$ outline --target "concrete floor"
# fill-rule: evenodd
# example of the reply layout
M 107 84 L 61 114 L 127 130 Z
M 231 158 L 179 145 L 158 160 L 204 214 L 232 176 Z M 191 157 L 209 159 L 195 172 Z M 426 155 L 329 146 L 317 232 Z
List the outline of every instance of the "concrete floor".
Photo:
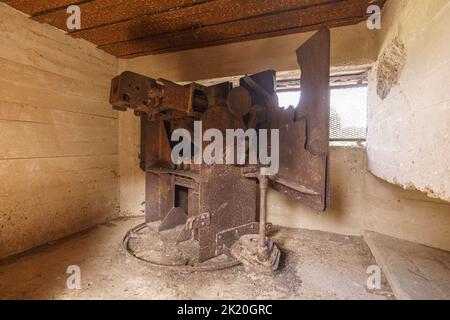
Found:
M 132 218 L 114 221 L 12 258 L 0 262 L 0 299 L 393 299 L 392 292 L 384 277 L 381 290 L 371 291 L 366 289 L 367 267 L 376 263 L 363 238 L 337 235 L 323 232 L 282 228 L 275 228 L 272 236 L 283 252 L 280 270 L 273 275 L 259 274 L 246 269 L 242 266 L 216 272 L 184 274 L 177 272 L 151 269 L 147 264 L 126 254 L 121 245 L 123 236 L 129 228 L 142 222 L 144 218 Z M 70 290 L 66 288 L 66 281 L 69 276 L 66 272 L 68 265 L 78 265 L 81 270 L 81 289 Z

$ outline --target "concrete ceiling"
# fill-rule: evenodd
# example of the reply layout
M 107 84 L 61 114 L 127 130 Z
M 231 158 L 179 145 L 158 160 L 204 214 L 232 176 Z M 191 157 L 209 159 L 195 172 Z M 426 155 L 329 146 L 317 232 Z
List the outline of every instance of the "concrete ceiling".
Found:
M 89 0 L 79 1 L 57 0 L 50 1 L 44 0 L 4 0 L 5 3 L 29 15 L 35 20 L 48 23 L 67 32 L 66 20 L 69 16 L 66 11 L 67 5 L 76 4 L 81 8 L 81 30 L 68 31 L 71 36 L 88 40 L 112 55 L 123 58 L 129 58 L 142 55 L 156 54 L 203 47 L 315 30 L 325 26 L 329 28 L 358 23 L 367 18 L 366 8 L 371 4 L 384 5 L 385 0 L 163 0 Z

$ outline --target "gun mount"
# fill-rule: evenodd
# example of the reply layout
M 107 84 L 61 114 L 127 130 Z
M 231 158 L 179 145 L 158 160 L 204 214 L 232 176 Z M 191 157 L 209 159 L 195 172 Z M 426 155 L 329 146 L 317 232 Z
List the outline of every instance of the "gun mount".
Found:
M 195 83 L 181 85 L 162 79 L 154 79 L 131 72 L 125 72 L 112 80 L 110 102 L 114 108 L 123 111 L 131 108 L 141 119 L 141 143 L 140 166 L 146 175 L 145 204 L 145 223 L 160 221 L 159 232 L 179 227 L 176 243 L 181 243 L 193 239 L 198 242 L 198 263 L 203 262 L 223 254 L 234 257 L 243 263 L 264 270 L 276 270 L 281 252 L 265 234 L 270 226 L 266 221 L 266 191 L 268 186 L 319 211 L 324 211 L 328 205 L 329 100 L 330 34 L 325 28 L 314 35 L 296 51 L 301 70 L 301 100 L 298 107 L 279 108 L 276 93 L 275 71 L 269 70 L 241 78 L 239 86 L 235 87 L 229 82 L 206 87 Z M 183 129 L 195 137 L 197 120 L 201 120 L 201 130 L 216 129 L 225 135 L 227 129 L 260 130 L 277 129 L 282 143 L 279 149 L 279 171 L 273 175 L 261 174 L 263 165 L 259 158 L 257 164 L 242 163 L 231 165 L 216 163 L 208 164 L 196 161 L 188 164 L 174 162 L 171 153 L 175 145 L 171 138 L 176 129 Z M 191 143 L 193 151 L 188 157 L 195 157 L 194 153 L 204 146 L 205 142 L 192 139 Z M 274 141 L 270 141 L 269 148 L 274 153 Z M 249 150 L 248 146 L 245 150 L 247 159 Z

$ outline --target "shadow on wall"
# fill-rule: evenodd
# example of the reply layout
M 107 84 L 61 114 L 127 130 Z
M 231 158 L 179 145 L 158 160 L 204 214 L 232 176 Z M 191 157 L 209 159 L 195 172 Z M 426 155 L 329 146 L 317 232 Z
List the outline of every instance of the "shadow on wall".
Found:
M 303 228 L 317 230 L 353 235 L 359 235 L 361 231 L 361 206 L 364 188 L 364 176 L 365 174 L 364 153 L 362 149 L 354 148 L 331 148 L 330 155 L 330 205 L 326 212 L 319 213 L 303 205 L 299 202 L 295 201 L 276 191 L 270 190 L 268 196 L 268 207 L 269 221 L 282 226 Z
M 197 81 L 203 79 L 209 79 L 227 76 L 240 75 L 246 73 L 250 74 L 270 69 L 285 70 L 290 70 L 298 68 L 297 60 L 295 51 L 312 33 L 298 35 L 290 35 L 278 38 L 261 39 L 242 43 L 233 43 L 225 45 L 208 47 L 183 51 L 161 55 L 152 56 L 151 71 L 143 70 L 153 77 L 160 77 L 167 78 L 173 81 Z M 130 63 L 131 69 L 136 63 L 140 71 L 142 72 L 139 61 L 145 62 L 148 58 L 137 58 L 135 63 Z M 163 66 L 161 70 L 155 64 Z M 261 52 L 265 53 L 261 58 Z M 205 57 L 199 60 L 199 56 Z
M 268 38 L 188 50 L 165 54 L 145 56 L 127 60 L 120 71 L 130 70 L 154 78 L 162 77 L 176 82 L 185 81 L 195 81 L 260 72 L 264 70 L 273 69 L 279 71 L 295 70 L 299 68 L 295 52 L 297 48 L 305 42 L 315 31 Z M 331 31 L 332 35 L 331 52 L 331 64 L 335 67 L 339 66 L 360 65 L 372 63 L 376 60 L 378 51 L 374 35 L 366 26 L 365 21 L 358 24 L 334 28 Z M 347 49 L 351 47 L 351 52 Z
M 366 151 L 362 148 L 351 148 L 337 147 L 331 149 L 330 158 L 330 189 L 331 199 L 329 209 L 323 213 L 319 213 L 271 189 L 268 195 L 268 209 L 269 221 L 281 226 L 310 229 L 350 235 L 361 235 L 364 230 L 368 230 L 450 251 L 450 203 L 441 200 L 430 198 L 418 191 L 405 190 L 378 178 L 367 171 L 366 158 Z

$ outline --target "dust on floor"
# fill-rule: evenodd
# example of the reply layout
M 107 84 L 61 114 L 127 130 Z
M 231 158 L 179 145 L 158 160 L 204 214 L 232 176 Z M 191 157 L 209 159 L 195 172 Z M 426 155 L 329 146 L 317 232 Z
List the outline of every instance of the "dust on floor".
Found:
M 143 217 L 117 220 L 110 223 L 98 226 L 87 231 L 0 262 L 0 299 L 392 299 L 393 295 L 389 286 L 382 275 L 382 289 L 373 291 L 366 288 L 366 284 L 369 274 L 366 273 L 368 266 L 375 265 L 375 261 L 369 249 L 361 237 L 351 237 L 316 231 L 282 228 L 276 228 L 272 233 L 272 237 L 282 250 L 283 254 L 279 271 L 271 275 L 256 273 L 241 266 L 214 272 L 183 273 L 152 268 L 144 262 L 128 255 L 122 247 L 122 240 L 127 230 L 143 221 Z M 81 289 L 67 289 L 66 282 L 70 275 L 65 272 L 70 265 L 79 266 L 81 271 Z

